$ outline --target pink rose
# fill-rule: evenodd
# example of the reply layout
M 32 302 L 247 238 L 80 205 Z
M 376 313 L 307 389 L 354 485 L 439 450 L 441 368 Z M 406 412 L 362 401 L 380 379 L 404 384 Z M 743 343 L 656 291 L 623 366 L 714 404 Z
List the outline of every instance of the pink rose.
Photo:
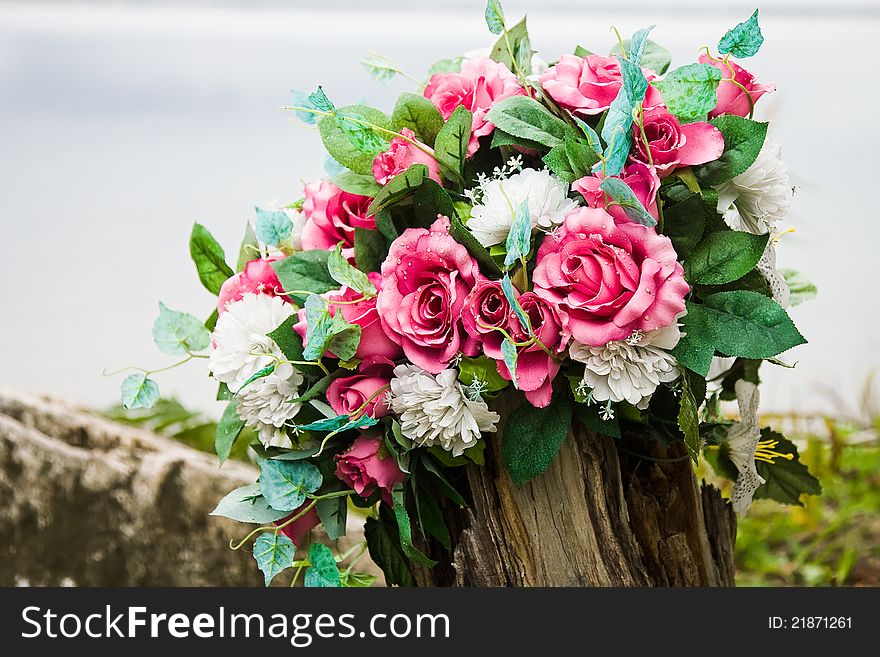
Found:
M 439 165 L 434 157 L 427 153 L 419 147 L 400 137 L 396 137 L 391 140 L 390 149 L 378 155 L 373 161 L 372 170 L 373 175 L 379 184 L 386 185 L 395 176 L 409 168 L 413 164 L 423 164 L 427 166 L 430 178 L 441 185 Z M 415 134 L 408 128 L 404 128 L 399 132 L 409 139 L 415 141 Z
M 387 336 L 380 320 L 376 306 L 378 298 L 374 297 L 355 303 L 332 303 L 340 301 L 350 302 L 361 299 L 363 295 L 349 288 L 342 288 L 338 292 L 327 295 L 331 317 L 340 309 L 347 322 L 361 327 L 361 338 L 355 356 L 363 361 L 377 355 L 394 361 L 403 355 L 402 347 Z M 305 318 L 305 308 L 298 310 L 298 321 L 293 327 L 303 340 L 305 346 L 306 342 L 307 324 Z M 381 289 L 382 279 L 378 273 L 372 272 L 367 275 L 377 290 Z M 328 351 L 327 356 L 336 357 Z
M 685 308 L 684 298 L 689 288 L 671 241 L 653 228 L 633 222 L 619 222 L 603 209 L 579 208 L 569 213 L 559 231 L 544 238 L 537 254 L 537 264 L 533 274 L 535 293 L 568 314 L 567 327 L 575 340 L 585 345 L 600 346 L 610 341 L 627 339 L 636 329 L 646 331 L 669 326 Z
M 337 463 L 336 476 L 356 491 L 361 497 L 368 498 L 378 487 L 382 492 L 383 497 L 389 504 L 393 503 L 390 493 L 395 484 L 403 483 L 406 476 L 399 468 L 393 456 L 382 453 L 382 438 L 360 435 L 349 450 L 334 457 Z
M 458 106 L 463 106 L 473 113 L 472 133 L 467 156 L 473 155 L 479 147 L 478 138 L 492 133 L 495 126 L 486 120 L 485 116 L 494 104 L 505 98 L 516 95 L 525 95 L 525 91 L 520 85 L 515 75 L 503 64 L 486 57 L 468 59 L 462 66 L 460 73 L 438 73 L 431 77 L 424 91 L 424 96 L 432 101 L 446 121 Z
M 662 178 L 678 167 L 702 164 L 718 159 L 724 151 L 724 141 L 720 130 L 708 123 L 702 122 L 689 123 L 683 125 L 663 107 L 656 107 L 643 113 L 644 130 L 650 149 L 650 159 L 638 124 L 633 126 L 633 147 L 630 154 L 632 160 L 653 165 Z
M 244 270 L 227 279 L 222 285 L 218 295 L 218 312 L 225 312 L 227 304 L 240 300 L 246 293 L 265 294 L 272 296 L 279 296 L 283 289 L 270 263 L 279 260 L 281 256 L 275 256 L 265 259 L 257 259 L 247 263 Z
M 620 175 L 615 177 L 624 181 L 633 191 L 638 199 L 651 215 L 656 219 L 658 215 L 656 200 L 656 195 L 660 187 L 660 181 L 655 169 L 640 162 L 632 162 L 623 169 Z M 584 197 L 589 207 L 605 209 L 605 193 L 599 188 L 604 177 L 600 171 L 592 176 L 582 178 L 572 183 L 572 190 L 580 192 Z M 617 205 L 612 205 L 606 210 L 620 222 L 629 220 L 622 208 Z
M 344 242 L 344 253 L 348 259 L 353 258 L 354 232 L 356 227 L 371 229 L 376 229 L 375 218 L 367 213 L 372 198 L 345 192 L 327 180 L 323 179 L 308 183 L 305 187 L 305 196 L 303 204 L 303 211 L 305 218 L 301 239 L 303 250 L 324 249 L 334 249 L 339 242 Z
M 328 387 L 326 393 L 327 402 L 338 415 L 352 415 L 366 405 L 364 411 L 367 416 L 378 419 L 389 414 L 390 410 L 383 388 L 387 389 L 393 375 L 394 361 L 378 356 L 363 361 L 360 365 L 358 374 L 352 376 L 336 378 Z
M 465 300 L 462 312 L 462 320 L 465 331 L 470 335 L 479 338 L 482 342 L 484 353 L 491 358 L 498 360 L 503 359 L 501 344 L 504 338 L 501 332 L 492 328 L 500 328 L 507 330 L 509 326 L 511 307 L 505 296 L 501 287 L 501 282 L 481 277 L 476 283 L 470 293 Z
M 550 403 L 552 396 L 552 383 L 560 368 L 562 361 L 548 355 L 540 345 L 536 344 L 519 348 L 516 369 L 516 380 L 518 388 L 523 391 L 528 401 L 536 407 L 545 407 Z M 567 348 L 571 336 L 566 326 L 568 319 L 567 314 L 564 310 L 549 303 L 534 292 L 527 292 L 517 297 L 520 305 L 529 318 L 533 330 L 538 340 L 554 354 L 558 356 Z M 509 331 L 516 342 L 526 342 L 529 338 L 515 313 L 511 312 L 509 316 Z M 510 372 L 502 359 L 498 361 L 498 371 L 506 380 L 511 380 Z
M 378 295 L 377 308 L 386 334 L 401 345 L 407 358 L 416 365 L 434 374 L 441 372 L 460 352 L 472 356 L 477 343 L 462 330 L 461 314 L 465 299 L 473 286 L 479 273 L 477 263 L 464 247 L 448 234 L 450 223 L 448 217 L 440 216 L 429 229 L 409 228 L 391 244 L 389 253 L 381 268 L 382 285 Z
M 722 80 L 717 89 L 717 97 L 718 101 L 715 108 L 708 114 L 710 118 L 725 114 L 732 114 L 745 117 L 750 113 L 750 105 L 748 97 L 745 92 L 731 81 L 731 72 L 724 63 L 714 61 L 705 54 L 700 56 L 699 63 L 709 64 L 722 71 Z M 754 104 L 764 93 L 776 91 L 775 85 L 770 84 L 766 85 L 758 84 L 751 73 L 733 62 L 728 62 L 734 71 L 734 80 L 746 89 Z
M 620 90 L 622 83 L 620 65 L 616 57 L 605 57 L 598 55 L 589 55 L 582 58 L 568 54 L 563 54 L 557 63 L 540 76 L 540 81 L 543 88 L 558 105 L 578 115 L 597 115 L 608 109 Z M 653 107 L 661 102 L 660 94 L 655 88 L 649 85 L 644 102 L 644 108 Z M 654 71 L 642 68 L 646 78 L 649 82 L 657 77 Z
M 282 528 L 281 532 L 291 539 L 297 547 L 301 546 L 306 535 L 320 523 L 316 508 L 312 508 L 311 510 L 290 524 Z M 290 518 L 301 512 L 308 502 L 308 501 L 301 506 L 285 518 L 274 523 L 276 525 L 282 524 Z

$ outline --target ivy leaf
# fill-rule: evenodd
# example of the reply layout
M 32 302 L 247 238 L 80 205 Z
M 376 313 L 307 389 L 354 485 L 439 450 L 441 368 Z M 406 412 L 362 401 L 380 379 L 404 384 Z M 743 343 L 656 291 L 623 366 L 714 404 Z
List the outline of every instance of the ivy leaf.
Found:
M 681 385 L 680 408 L 677 419 L 679 428 L 684 436 L 684 443 L 694 463 L 698 462 L 700 451 L 700 444 L 698 406 L 689 385 L 687 374 L 683 373 L 681 377 Z
M 295 253 L 283 259 L 270 263 L 278 277 L 282 287 L 286 291 L 304 291 L 319 294 L 339 288 L 329 272 L 328 265 L 329 251 L 316 249 Z
M 312 294 L 306 300 L 305 306 L 307 329 L 303 354 L 305 360 L 315 361 L 321 358 L 327 350 L 331 350 L 335 356 L 341 360 L 349 360 L 354 357 L 361 337 L 361 327 L 347 322 L 344 317 L 342 312 L 337 312 L 331 316 L 328 303 L 324 298 L 316 294 Z
M 391 119 L 379 110 L 363 105 L 351 105 L 340 108 L 334 116 L 326 116 L 317 123 L 326 151 L 340 164 L 357 173 L 368 175 L 372 173 L 372 163 L 375 155 L 388 148 L 388 143 L 371 128 L 362 125 L 354 121 L 364 121 L 384 129 L 390 129 Z
M 225 517 L 241 522 L 263 525 L 277 521 L 290 514 L 286 511 L 279 511 L 271 508 L 261 493 L 259 484 L 255 483 L 235 489 L 222 498 L 210 515 Z
M 210 334 L 203 322 L 193 315 L 183 312 L 170 310 L 160 301 L 159 306 L 160 312 L 154 323 L 152 333 L 154 342 L 161 352 L 170 355 L 180 355 L 194 353 L 207 348 L 210 343 Z
M 756 9 L 749 19 L 737 25 L 726 33 L 719 42 L 718 47 L 719 53 L 724 54 L 730 53 L 733 57 L 742 58 L 751 57 L 757 53 L 764 41 L 758 21 L 758 9 Z
M 648 84 L 640 68 L 626 59 L 619 59 L 622 83 L 617 95 L 607 110 L 601 132 L 602 139 L 607 145 L 605 152 L 604 172 L 606 176 L 617 176 L 622 171 L 631 148 L 632 136 L 633 112 L 644 99 Z M 601 169 L 604 164 L 598 163 L 595 167 Z
M 645 39 L 640 62 L 633 61 L 643 67 L 654 71 L 659 75 L 663 75 L 668 69 L 672 60 L 670 52 L 666 49 L 650 39 Z M 618 43 L 611 50 L 611 55 L 622 55 L 623 53 Z M 623 41 L 627 52 L 632 52 L 632 39 L 627 39 Z
M 333 279 L 342 286 L 347 287 L 364 295 L 374 296 L 377 291 L 375 287 L 369 280 L 366 274 L 353 267 L 342 254 L 342 243 L 340 242 L 330 254 L 328 261 L 328 271 Z
M 614 203 L 622 208 L 629 219 L 646 226 L 655 226 L 657 223 L 656 219 L 645 209 L 641 202 L 627 183 L 618 178 L 610 177 L 605 177 L 600 184 L 600 189 L 608 194 Z
M 333 103 L 329 99 L 323 90 L 322 86 L 318 86 L 315 92 L 312 93 L 308 96 L 308 100 L 311 106 L 316 109 L 323 112 L 334 112 L 336 109 Z
M 511 380 L 515 388 L 519 388 L 517 381 L 516 371 L 518 360 L 518 354 L 516 346 L 507 338 L 505 337 L 502 342 L 501 347 L 504 363 L 507 368 L 511 378 Z
M 390 82 L 401 70 L 392 59 L 373 53 L 371 53 L 361 59 L 360 62 L 368 72 L 373 79 L 380 82 Z
M 368 120 L 361 114 L 354 112 L 337 112 L 335 116 L 336 123 L 344 134 L 348 137 L 350 144 L 356 149 L 362 153 L 372 157 L 388 149 L 391 144 L 370 125 L 365 124 Z
M 455 180 L 463 182 L 464 165 L 467 157 L 468 147 L 471 136 L 473 114 L 463 106 L 459 106 L 454 111 L 447 122 L 441 127 L 436 136 L 434 148 L 434 157 L 444 168 L 444 172 L 450 175 Z
M 571 129 L 566 123 L 554 115 L 539 102 L 526 96 L 517 95 L 506 98 L 495 104 L 486 115 L 486 120 L 492 123 L 503 131 L 511 135 L 533 141 L 548 148 L 563 145 L 565 136 L 570 133 Z
M 657 25 L 652 25 L 641 29 L 634 33 L 628 44 L 625 45 L 629 54 L 628 59 L 634 64 L 638 66 L 642 66 L 642 59 L 647 46 L 647 36 Z
M 253 555 L 259 568 L 263 573 L 267 588 L 271 582 L 279 573 L 293 565 L 296 547 L 291 539 L 281 532 L 264 532 L 258 536 L 254 544 Z
M 195 223 L 191 233 L 189 246 L 191 257 L 196 267 L 199 278 L 205 288 L 213 294 L 218 294 L 223 284 L 234 272 L 226 263 L 223 249 L 206 228 L 200 224 Z
M 506 254 L 504 262 L 505 267 L 509 268 L 520 259 L 524 261 L 530 251 L 531 245 L 532 222 L 529 207 L 529 201 L 527 197 L 516 209 L 510 230 L 506 239 Z
M 760 152 L 766 137 L 768 124 L 754 121 L 734 115 L 722 115 L 709 122 L 720 130 L 725 142 L 724 151 L 719 159 L 705 164 L 693 167 L 693 172 L 702 186 L 715 186 L 727 181 L 746 171 L 754 162 Z
M 419 94 L 409 93 L 404 93 L 399 96 L 394 108 L 391 119 L 393 129 L 399 131 L 404 128 L 408 128 L 414 132 L 422 142 L 430 146 L 434 146 L 438 133 L 444 125 L 444 120 L 438 109 L 430 100 Z
M 818 495 L 822 492 L 821 484 L 800 461 L 797 446 L 777 432 L 765 427 L 761 432 L 762 440 L 772 440 L 778 443 L 770 448 L 782 456 L 774 457 L 772 464 L 756 459 L 756 467 L 758 474 L 766 481 L 755 492 L 754 499 L 769 498 L 781 503 L 802 506 L 800 498 L 803 494 Z
M 320 520 L 326 532 L 329 539 L 334 540 L 338 539 L 346 534 L 347 509 L 347 497 L 319 499 L 316 504 L 316 509 Z
M 667 74 L 664 79 L 653 83 L 660 91 L 663 97 L 663 101 L 671 113 L 684 122 L 689 122 L 705 117 L 717 104 L 717 88 L 721 80 L 722 72 L 718 69 L 708 64 L 690 64 L 678 68 Z
M 505 29 L 505 19 L 502 7 L 499 0 L 488 0 L 486 6 L 484 14 L 486 23 L 491 33 L 495 35 L 501 34 Z
M 239 416 L 237 412 L 237 407 L 238 403 L 234 398 L 226 407 L 220 420 L 217 425 L 215 435 L 215 451 L 219 458 L 221 466 L 229 456 L 233 445 L 235 441 L 241 433 L 244 427 L 244 422 Z
M 756 235 L 740 231 L 722 230 L 708 235 L 698 243 L 684 263 L 685 274 L 688 281 L 692 283 L 714 285 L 721 285 L 741 278 L 754 268 L 762 256 L 770 235 Z
M 529 317 L 525 312 L 518 299 L 516 291 L 513 286 L 509 276 L 506 273 L 501 282 L 502 290 L 506 299 L 517 316 L 523 329 L 529 336 L 533 335 L 532 325 Z
M 329 547 L 320 543 L 312 543 L 309 549 L 309 561 L 311 565 L 306 572 L 303 586 L 316 588 L 341 587 L 340 573 L 335 559 Z
M 290 512 L 296 510 L 305 502 L 307 493 L 313 493 L 318 490 L 322 482 L 322 476 L 317 467 L 303 460 L 290 461 L 284 460 L 260 460 L 259 464 L 260 470 L 259 482 L 262 493 L 268 503 L 273 509 Z
M 291 220 L 283 210 L 265 210 L 255 206 L 256 215 L 255 228 L 256 236 L 260 241 L 269 246 L 276 246 L 285 240 L 290 237 L 293 228 L 293 224 Z
M 393 505 L 393 510 L 399 532 L 400 544 L 404 554 L 410 559 L 420 565 L 428 567 L 432 567 L 438 563 L 425 555 L 413 545 L 411 525 L 404 498 L 404 490 L 402 484 L 397 484 L 392 491 Z
M 783 269 L 781 272 L 790 291 L 790 305 L 795 306 L 815 298 L 818 292 L 816 285 L 807 279 L 801 272 L 791 269 Z
M 128 376 L 121 384 L 121 401 L 124 407 L 129 410 L 154 407 L 159 398 L 159 389 L 157 384 L 142 373 L 136 373 Z
M 308 125 L 313 125 L 317 122 L 318 116 L 313 112 L 307 110 L 315 109 L 310 99 L 310 94 L 296 90 L 291 90 L 292 101 L 293 106 L 303 108 L 294 110 L 294 114 L 299 120 Z
M 504 464 L 515 485 L 521 486 L 546 470 L 551 464 L 568 433 L 572 420 L 572 410 L 570 398 L 567 394 L 555 394 L 550 404 L 544 408 L 538 408 L 526 403 L 513 412 L 507 424 L 501 447 L 501 453 Z

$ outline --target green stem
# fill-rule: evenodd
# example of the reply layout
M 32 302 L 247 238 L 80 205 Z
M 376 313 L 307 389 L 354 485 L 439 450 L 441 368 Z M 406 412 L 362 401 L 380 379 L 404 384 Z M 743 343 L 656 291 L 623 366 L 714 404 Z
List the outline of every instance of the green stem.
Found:
M 732 65 L 729 61 L 730 52 L 724 57 L 723 62 L 730 74 L 732 78 L 722 80 L 730 82 L 744 93 L 749 103 L 749 119 L 753 119 L 755 104 L 751 94 L 744 86 L 735 79 L 736 75 Z
M 653 168 L 653 159 L 649 142 L 646 135 L 644 127 L 643 110 L 642 103 L 639 103 L 638 112 L 638 120 L 640 133 L 645 149 L 649 163 Z

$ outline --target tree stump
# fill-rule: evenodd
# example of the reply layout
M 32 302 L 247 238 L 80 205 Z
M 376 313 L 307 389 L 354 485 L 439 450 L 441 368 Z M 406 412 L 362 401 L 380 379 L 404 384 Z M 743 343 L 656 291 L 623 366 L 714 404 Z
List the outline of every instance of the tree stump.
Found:
M 454 542 L 452 554 L 435 544 L 425 546 L 430 555 L 441 562 L 433 569 L 418 568 L 415 576 L 420 586 L 734 586 L 733 548 L 737 526 L 731 507 L 710 484 L 698 484 L 683 445 L 677 442 L 666 448 L 656 441 L 626 435 L 620 441 L 586 431 L 576 419 L 551 468 L 522 487 L 515 487 L 501 462 L 500 445 L 504 421 L 512 410 L 503 400 L 495 408 L 503 415 L 499 433 L 488 436 L 485 467 L 469 466 L 467 477 L 472 503 L 467 509 L 444 509 Z

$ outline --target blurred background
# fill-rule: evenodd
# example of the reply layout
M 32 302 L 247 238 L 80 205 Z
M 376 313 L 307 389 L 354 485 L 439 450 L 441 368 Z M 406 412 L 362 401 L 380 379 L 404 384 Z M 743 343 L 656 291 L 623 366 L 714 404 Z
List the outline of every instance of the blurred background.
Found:
M 202 222 L 233 254 L 254 206 L 301 198 L 303 182 L 323 175 L 324 153 L 317 133 L 292 122 L 279 108 L 289 101 L 289 89 L 311 89 L 320 83 L 338 104 L 362 100 L 389 111 L 397 94 L 414 86 L 402 78 L 385 85 L 373 81 L 358 61 L 371 50 L 391 58 L 418 79 L 433 61 L 491 44 L 482 16 L 484 0 L 287 1 L 207 0 L 57 2 L 0 0 L 0 219 L 5 247 L 0 263 L 0 278 L 8 287 L 0 335 L 0 386 L 56 395 L 93 408 L 107 409 L 117 400 L 120 377 L 104 378 L 101 370 L 136 365 L 154 369 L 166 363 L 152 345 L 151 328 L 159 303 L 207 317 L 214 301 L 197 280 L 186 246 L 193 221 Z M 775 140 L 781 142 L 797 191 L 790 223 L 797 231 L 784 237 L 778 252 L 779 266 L 801 270 L 819 287 L 819 298 L 791 311 L 810 344 L 784 355 L 797 369 L 763 367 L 762 409 L 800 437 L 829 494 L 795 510 L 761 505 L 744 525 L 739 547 L 743 583 L 880 584 L 880 459 L 877 454 L 878 398 L 870 380 L 880 361 L 880 306 L 874 282 L 878 234 L 874 207 L 880 134 L 871 124 L 878 100 L 873 50 L 880 23 L 877 0 L 767 0 L 759 3 L 765 45 L 747 68 L 779 89 L 759 102 L 756 118 L 770 121 Z M 703 44 L 715 45 L 723 32 L 752 13 L 757 0 L 590 3 L 572 0 L 504 1 L 506 13 L 513 19 L 528 11 L 533 45 L 548 60 L 579 45 L 604 53 L 614 44 L 613 24 L 625 35 L 656 22 L 652 38 L 673 52 L 674 65 L 693 61 Z M 201 363 L 156 376 L 165 396 L 175 398 L 207 425 L 222 411 Z

